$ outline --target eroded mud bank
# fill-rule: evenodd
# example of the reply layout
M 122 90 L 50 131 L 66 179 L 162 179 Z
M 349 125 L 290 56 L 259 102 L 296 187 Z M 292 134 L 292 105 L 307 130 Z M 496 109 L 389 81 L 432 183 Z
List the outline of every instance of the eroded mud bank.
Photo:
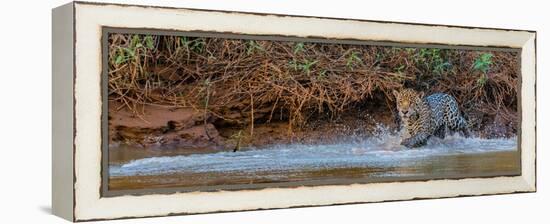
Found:
M 266 122 L 264 117 L 269 115 L 259 113 L 255 115 L 256 122 L 254 124 L 232 123 L 195 108 L 177 108 L 153 105 L 143 106 L 138 114 L 120 104 L 112 103 L 109 107 L 109 139 L 110 147 L 114 148 L 123 145 L 138 149 L 186 149 L 191 153 L 211 152 L 215 151 L 232 150 L 238 147 L 259 147 L 267 145 L 296 143 L 305 144 L 324 144 L 375 136 L 382 128 L 391 133 L 397 133 L 400 128 L 398 119 L 388 108 L 366 108 L 362 112 L 346 113 L 339 117 L 333 118 L 320 116 L 313 118 L 303 126 L 290 128 L 289 123 L 283 119 Z M 486 121 L 484 125 L 472 123 L 475 137 L 486 138 L 498 138 L 514 136 L 515 127 L 501 120 L 497 117 Z M 235 113 L 232 117 L 242 120 L 248 120 L 247 114 Z M 482 129 L 475 129 L 476 125 L 482 126 Z

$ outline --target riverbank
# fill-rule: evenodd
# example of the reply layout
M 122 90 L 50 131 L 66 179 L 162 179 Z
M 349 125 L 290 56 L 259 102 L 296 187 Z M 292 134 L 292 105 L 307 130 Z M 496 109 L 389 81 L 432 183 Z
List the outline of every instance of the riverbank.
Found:
M 156 155 L 158 150 L 169 150 L 168 155 L 176 154 L 203 153 L 222 151 L 230 151 L 236 148 L 259 147 L 268 145 L 298 143 L 307 144 L 325 144 L 350 139 L 371 137 L 378 134 L 382 128 L 387 132 L 396 132 L 399 126 L 393 113 L 388 113 L 386 108 L 370 108 L 357 112 L 345 113 L 337 117 L 331 118 L 320 116 L 299 127 L 293 127 L 289 122 L 277 120 L 271 121 L 263 121 L 252 124 L 242 125 L 229 124 L 224 120 L 216 119 L 215 115 L 191 108 L 177 108 L 155 105 L 143 105 L 138 115 L 121 103 L 110 102 L 109 109 L 109 142 L 110 148 L 132 148 L 141 152 Z
M 197 153 L 211 153 L 215 152 L 239 150 L 252 147 L 260 148 L 271 145 L 290 144 L 330 144 L 336 142 L 355 141 L 353 140 L 375 137 L 382 133 L 397 135 L 400 128 L 398 118 L 389 108 L 368 106 L 363 108 L 359 111 L 344 113 L 336 117 L 330 117 L 319 115 L 309 118 L 309 122 L 297 127 L 286 121 L 276 120 L 272 121 L 260 120 L 252 124 L 230 124 L 224 119 L 217 119 L 214 114 L 191 108 L 179 108 L 156 105 L 143 105 L 137 114 L 122 104 L 110 101 L 109 110 L 109 149 L 119 148 L 136 150 L 136 154 L 153 156 L 160 155 L 185 155 Z M 487 122 L 481 129 L 473 128 L 473 137 L 491 139 L 514 137 L 515 127 L 496 116 L 491 122 Z M 115 162 L 121 157 L 114 152 L 109 159 Z
M 498 138 L 516 136 L 518 127 L 519 54 L 515 52 L 405 47 L 263 40 L 121 34 L 111 33 L 108 38 L 109 46 L 108 70 L 109 140 L 111 146 L 124 145 L 159 149 L 188 148 L 214 150 L 232 150 L 236 148 L 289 143 L 325 143 L 351 136 L 372 136 L 379 125 L 397 131 L 396 103 L 392 91 L 397 89 L 411 88 L 429 95 L 438 92 L 449 94 L 456 99 L 473 132 L 481 138 Z

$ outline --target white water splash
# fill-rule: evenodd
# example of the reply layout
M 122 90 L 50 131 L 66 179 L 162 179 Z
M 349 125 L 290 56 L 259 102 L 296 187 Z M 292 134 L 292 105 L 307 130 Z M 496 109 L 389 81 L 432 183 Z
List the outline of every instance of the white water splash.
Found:
M 444 139 L 431 138 L 426 146 L 410 149 L 400 145 L 400 137 L 388 134 L 387 130 L 380 130 L 380 136 L 362 139 L 347 143 L 316 145 L 297 144 L 277 145 L 261 148 L 251 148 L 236 152 L 222 152 L 206 154 L 196 154 L 183 156 L 157 157 L 139 159 L 120 165 L 111 165 L 109 171 L 111 176 L 153 175 L 186 172 L 198 173 L 205 172 L 237 172 L 252 173 L 266 171 L 282 171 L 311 170 L 333 168 L 371 167 L 397 167 L 410 165 L 429 157 L 462 154 L 471 154 L 504 151 L 515 151 L 517 147 L 517 138 L 486 139 L 476 138 L 464 138 L 457 135 L 453 136 L 448 136 Z

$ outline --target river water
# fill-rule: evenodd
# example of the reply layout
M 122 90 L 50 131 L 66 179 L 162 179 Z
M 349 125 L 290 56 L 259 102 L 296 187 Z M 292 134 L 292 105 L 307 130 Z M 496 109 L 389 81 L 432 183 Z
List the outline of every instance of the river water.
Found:
M 519 170 L 519 155 L 516 137 L 496 139 L 464 138 L 457 135 L 443 139 L 431 138 L 425 147 L 409 149 L 399 144 L 400 138 L 393 135 L 385 135 L 381 137 L 374 137 L 338 143 L 317 145 L 297 144 L 273 145 L 260 148 L 244 148 L 237 152 L 228 151 L 180 155 L 164 154 L 158 150 L 154 157 L 146 157 L 152 153 L 137 153 L 136 149 L 112 148 L 112 155 L 124 155 L 126 159 L 110 163 L 109 170 L 110 181 L 109 186 L 114 189 L 136 189 L 150 187 L 199 186 L 218 184 L 226 185 L 234 184 L 284 182 L 338 178 L 381 177 L 404 177 L 437 175 L 444 176 L 477 175 L 484 176 L 494 174 L 515 172 Z

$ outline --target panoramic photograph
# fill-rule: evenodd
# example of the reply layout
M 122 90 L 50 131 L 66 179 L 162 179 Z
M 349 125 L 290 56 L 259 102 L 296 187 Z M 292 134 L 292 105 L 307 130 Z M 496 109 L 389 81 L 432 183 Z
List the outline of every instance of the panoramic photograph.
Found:
M 198 34 L 164 35 L 121 33 L 108 33 L 106 41 L 105 102 L 107 106 L 105 121 L 107 182 L 108 190 L 190 189 L 197 190 L 251 189 L 273 186 L 291 186 L 341 184 L 517 175 L 521 173 L 518 134 L 520 124 L 518 108 L 520 85 L 520 52 L 514 49 L 496 48 L 478 49 L 454 46 L 392 46 L 360 41 L 274 37 L 269 40 L 246 36 L 202 35 Z

